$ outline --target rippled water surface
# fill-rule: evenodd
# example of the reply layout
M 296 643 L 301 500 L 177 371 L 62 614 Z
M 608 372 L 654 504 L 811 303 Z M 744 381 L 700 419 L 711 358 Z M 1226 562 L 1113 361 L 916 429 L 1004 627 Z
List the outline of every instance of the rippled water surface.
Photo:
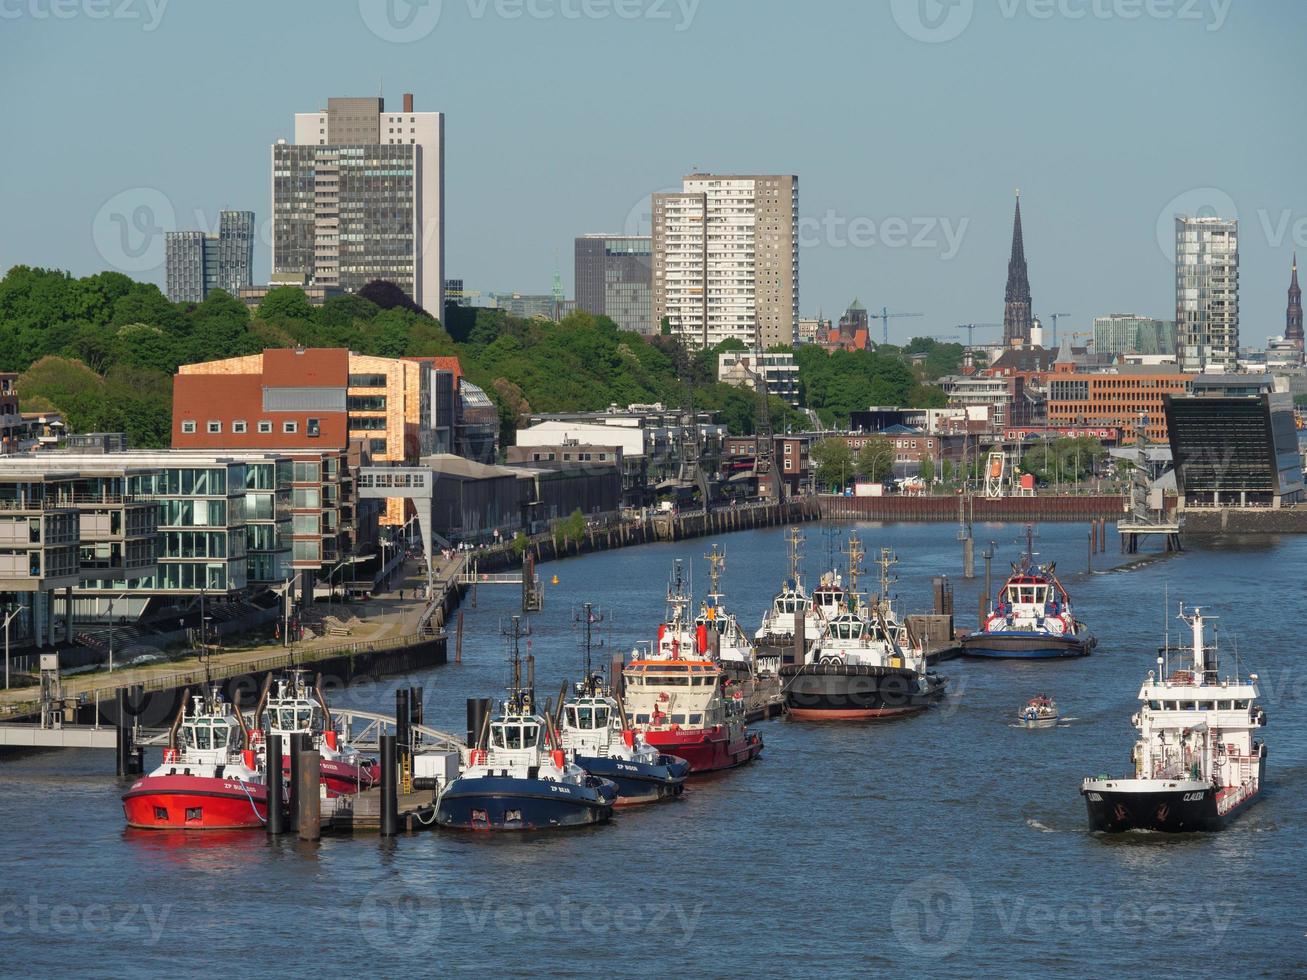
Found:
M 1307 537 L 1189 540 L 1186 554 L 1121 570 L 1119 554 L 1097 555 L 1095 573 L 1086 574 L 1086 525 L 1045 525 L 1036 544 L 1043 559 L 1055 559 L 1078 611 L 1101 639 L 1093 657 L 1054 663 L 951 662 L 952 695 L 943 707 L 915 718 L 871 725 L 762 724 L 765 756 L 751 767 L 696 782 L 680 801 L 622 814 L 606 827 L 565 834 L 494 838 L 429 832 L 382 843 L 376 838 L 268 841 L 262 833 L 184 836 L 125 831 L 109 752 L 0 756 L 0 975 L 383 975 L 508 971 L 510 975 L 800 976 L 876 972 L 943 975 L 1300 974 L 1307 972 L 1307 848 L 1303 843 L 1307 681 L 1301 670 Z M 1088 834 L 1078 786 L 1082 775 L 1128 770 L 1135 694 L 1162 637 L 1165 593 L 1220 615 L 1224 657 L 1260 674 L 1270 724 L 1267 796 L 1225 834 L 1104 840 Z M 531 619 L 541 695 L 580 673 L 573 607 L 589 599 L 603 608 L 609 649 L 628 649 L 658 622 L 672 558 L 692 559 L 697 593 L 706 591 L 706 539 L 597 555 L 546 565 L 547 609 Z M 466 696 L 499 694 L 507 678 L 499 627 L 514 610 L 515 589 L 481 588 L 476 608 L 465 605 L 464 663 L 401 679 L 424 687 L 428 723 L 457 732 L 463 727 Z M 931 575 L 950 575 L 960 625 L 973 624 L 981 580 L 963 581 L 955 527 L 946 525 L 861 525 L 868 551 L 891 545 L 901 558 L 897 591 L 903 611 L 929 611 Z M 725 535 L 727 603 L 754 629 L 786 569 L 782 530 Z M 1054 731 L 1024 731 L 1009 725 L 1018 705 L 1046 690 L 1069 721 Z M 353 707 L 390 711 L 399 678 L 355 686 L 336 700 Z M 998 543 L 995 577 L 1018 552 L 1019 527 L 987 526 L 975 535 Z M 827 563 L 827 539 L 816 525 L 806 528 L 808 581 Z

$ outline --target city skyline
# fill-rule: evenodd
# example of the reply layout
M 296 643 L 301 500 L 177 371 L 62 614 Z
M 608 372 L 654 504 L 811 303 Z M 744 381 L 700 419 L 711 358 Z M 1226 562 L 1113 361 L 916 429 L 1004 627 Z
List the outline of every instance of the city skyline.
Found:
M 1009 246 L 1012 188 L 1020 185 L 1035 316 L 1071 310 L 1061 329 L 1091 330 L 1093 317 L 1124 309 L 1167 320 L 1174 314 L 1174 272 L 1167 251 L 1175 214 L 1198 212 L 1241 218 L 1241 340 L 1254 347 L 1283 332 L 1283 289 L 1293 250 L 1307 237 L 1307 209 L 1294 163 L 1306 148 L 1301 130 L 1249 109 L 1298 97 L 1305 82 L 1294 40 L 1307 24 L 1307 11 L 1283 2 L 1229 10 L 1217 21 L 1141 16 L 1038 17 L 1019 4 L 1010 15 L 977 7 L 959 36 L 921 38 L 896 5 L 814 15 L 764 3 L 749 6 L 756 43 L 810 53 L 840 33 L 865 36 L 879 85 L 851 87 L 847 66 L 832 61 L 817 79 L 756 77 L 717 83 L 718 101 L 752 90 L 757 97 L 728 116 L 681 113 L 697 84 L 669 73 L 643 94 L 627 85 L 604 91 L 585 80 L 595 72 L 628 72 L 632 61 L 711 57 L 725 80 L 749 57 L 731 45 L 732 5 L 668 7 L 673 19 L 502 17 L 495 6 L 446 4 L 436 27 L 409 42 L 390 41 L 366 3 L 322 10 L 307 23 L 290 9 L 257 9 L 264 31 L 240 31 L 240 13 L 168 4 L 155 23 L 142 5 L 137 19 L 35 16 L 25 8 L 5 21 L 6 108 L 32 159 L 25 183 L 1 190 L 11 233 L 0 244 L 0 263 L 64 268 L 80 275 L 113 268 L 164 286 L 162 230 L 215 227 L 219 209 L 249 209 L 261 216 L 253 279 L 268 281 L 269 144 L 291 137 L 291 115 L 335 95 L 415 93 L 421 106 L 449 118 L 447 271 L 479 291 L 547 293 L 555 271 L 570 282 L 572 242 L 586 232 L 647 233 L 648 196 L 693 171 L 798 174 L 804 185 L 800 219 L 801 314 L 835 316 L 856 296 L 871 306 L 924 312 L 923 319 L 891 325 L 891 338 L 958 333 L 955 324 L 1002 320 L 1001 279 Z M 1198 104 L 1138 99 L 1139 91 L 1165 92 L 1197 62 L 1243 54 L 1244 69 Z M 197 47 L 228 41 L 268 69 L 234 74 L 219 87 L 181 70 Z M 101 166 L 73 171 L 59 148 L 58 104 L 76 104 Z M 1010 124 L 1013 91 L 1042 137 L 1018 155 L 998 133 Z M 505 67 L 480 85 L 462 85 L 483 45 L 494 45 Z M 306 72 L 277 39 L 292 30 L 327 68 Z M 175 125 L 129 129 L 114 122 L 128 104 Z M 149 79 L 132 81 L 113 66 L 119 58 L 157 66 Z M 619 108 L 631 116 L 587 140 L 594 115 Z M 543 69 L 520 57 L 544 40 L 554 56 Z M 1107 74 L 1097 68 L 1106 53 L 1127 69 Z M 1212 140 L 1212 118 L 1233 120 Z

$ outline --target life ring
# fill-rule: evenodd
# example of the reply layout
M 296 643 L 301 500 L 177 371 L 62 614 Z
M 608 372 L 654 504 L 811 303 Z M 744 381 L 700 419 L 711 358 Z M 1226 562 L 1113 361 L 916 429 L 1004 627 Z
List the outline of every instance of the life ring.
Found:
M 658 698 L 659 702 L 665 703 L 669 701 L 671 696 L 666 692 L 661 692 Z

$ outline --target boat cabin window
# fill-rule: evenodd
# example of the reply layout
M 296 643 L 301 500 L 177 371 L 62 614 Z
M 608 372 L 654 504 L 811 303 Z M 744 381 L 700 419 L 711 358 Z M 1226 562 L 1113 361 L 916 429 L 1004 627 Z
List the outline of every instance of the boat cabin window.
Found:
M 595 728 L 600 729 L 606 728 L 609 724 L 610 708 L 606 706 L 597 706 L 594 710 L 594 720 Z
M 1215 709 L 1215 703 L 1210 701 L 1205 701 L 1200 703 L 1200 710 L 1209 711 Z
M 652 678 L 653 683 L 668 686 L 689 686 L 691 680 L 686 674 L 671 674 Z
M 1160 710 L 1162 706 L 1162 702 L 1157 700 L 1150 700 L 1148 703 L 1149 708 L 1153 710 Z
M 839 619 L 832 623 L 830 630 L 833 637 L 837 639 L 852 640 L 858 639 L 863 635 L 864 627 L 862 623 L 853 619 Z
M 634 724 L 645 724 L 649 723 L 650 717 L 648 714 L 640 713 L 634 714 Z
M 671 715 L 671 724 L 681 725 L 685 724 L 686 715 L 682 714 L 675 714 Z
M 1249 706 L 1249 700 L 1235 700 L 1235 708 L 1238 710 L 1246 710 Z
M 204 750 L 208 750 L 212 748 L 211 731 L 207 721 L 195 723 L 191 728 L 194 748 Z
M 690 714 L 689 717 L 689 723 L 693 725 L 702 724 L 702 714 Z
M 1179 703 L 1176 701 L 1164 701 L 1165 710 L 1169 710 L 1174 711 L 1179 709 Z
M 218 725 L 214 727 L 212 732 L 214 749 L 222 749 L 227 747 L 230 731 L 229 727 L 225 725 Z
M 1233 702 L 1228 700 L 1218 702 L 1218 706 L 1220 710 L 1233 710 Z
M 495 747 L 513 750 L 536 747 L 539 734 L 539 726 L 533 723 L 522 724 L 511 722 L 492 723 L 492 743 Z

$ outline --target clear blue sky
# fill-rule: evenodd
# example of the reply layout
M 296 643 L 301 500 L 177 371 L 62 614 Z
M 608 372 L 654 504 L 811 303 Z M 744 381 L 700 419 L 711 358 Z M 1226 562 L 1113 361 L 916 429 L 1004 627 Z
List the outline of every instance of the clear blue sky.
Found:
M 1242 325 L 1245 344 L 1282 331 L 1291 250 L 1307 240 L 1303 111 L 1307 5 L 1296 0 L 951 0 L 823 0 L 443 0 L 412 8 L 403 0 L 0 0 L 0 93 L 7 149 L 0 191 L 0 267 L 23 263 L 87 272 L 150 262 L 160 249 L 126 261 L 105 236 L 104 206 L 122 192 L 191 228 L 227 207 L 270 213 L 269 144 L 292 133 L 292 113 L 319 108 L 329 96 L 416 93 L 417 109 L 447 112 L 448 274 L 481 291 L 548 292 L 556 267 L 572 295 L 572 237 L 637 224 L 643 201 L 692 170 L 799 174 L 807 244 L 801 254 L 802 309 L 836 316 L 852 300 L 927 315 L 894 323 L 891 336 L 952 332 L 956 323 L 1001 321 L 1014 187 L 1020 187 L 1035 312 L 1070 312 L 1073 330 L 1087 330 L 1091 316 L 1117 310 L 1172 315 L 1172 266 L 1157 241 L 1175 198 L 1242 218 Z M 256 253 L 256 278 L 268 273 L 267 245 Z M 382 38 L 390 30 L 421 38 L 402 44 Z M 162 265 L 132 273 L 162 283 Z

